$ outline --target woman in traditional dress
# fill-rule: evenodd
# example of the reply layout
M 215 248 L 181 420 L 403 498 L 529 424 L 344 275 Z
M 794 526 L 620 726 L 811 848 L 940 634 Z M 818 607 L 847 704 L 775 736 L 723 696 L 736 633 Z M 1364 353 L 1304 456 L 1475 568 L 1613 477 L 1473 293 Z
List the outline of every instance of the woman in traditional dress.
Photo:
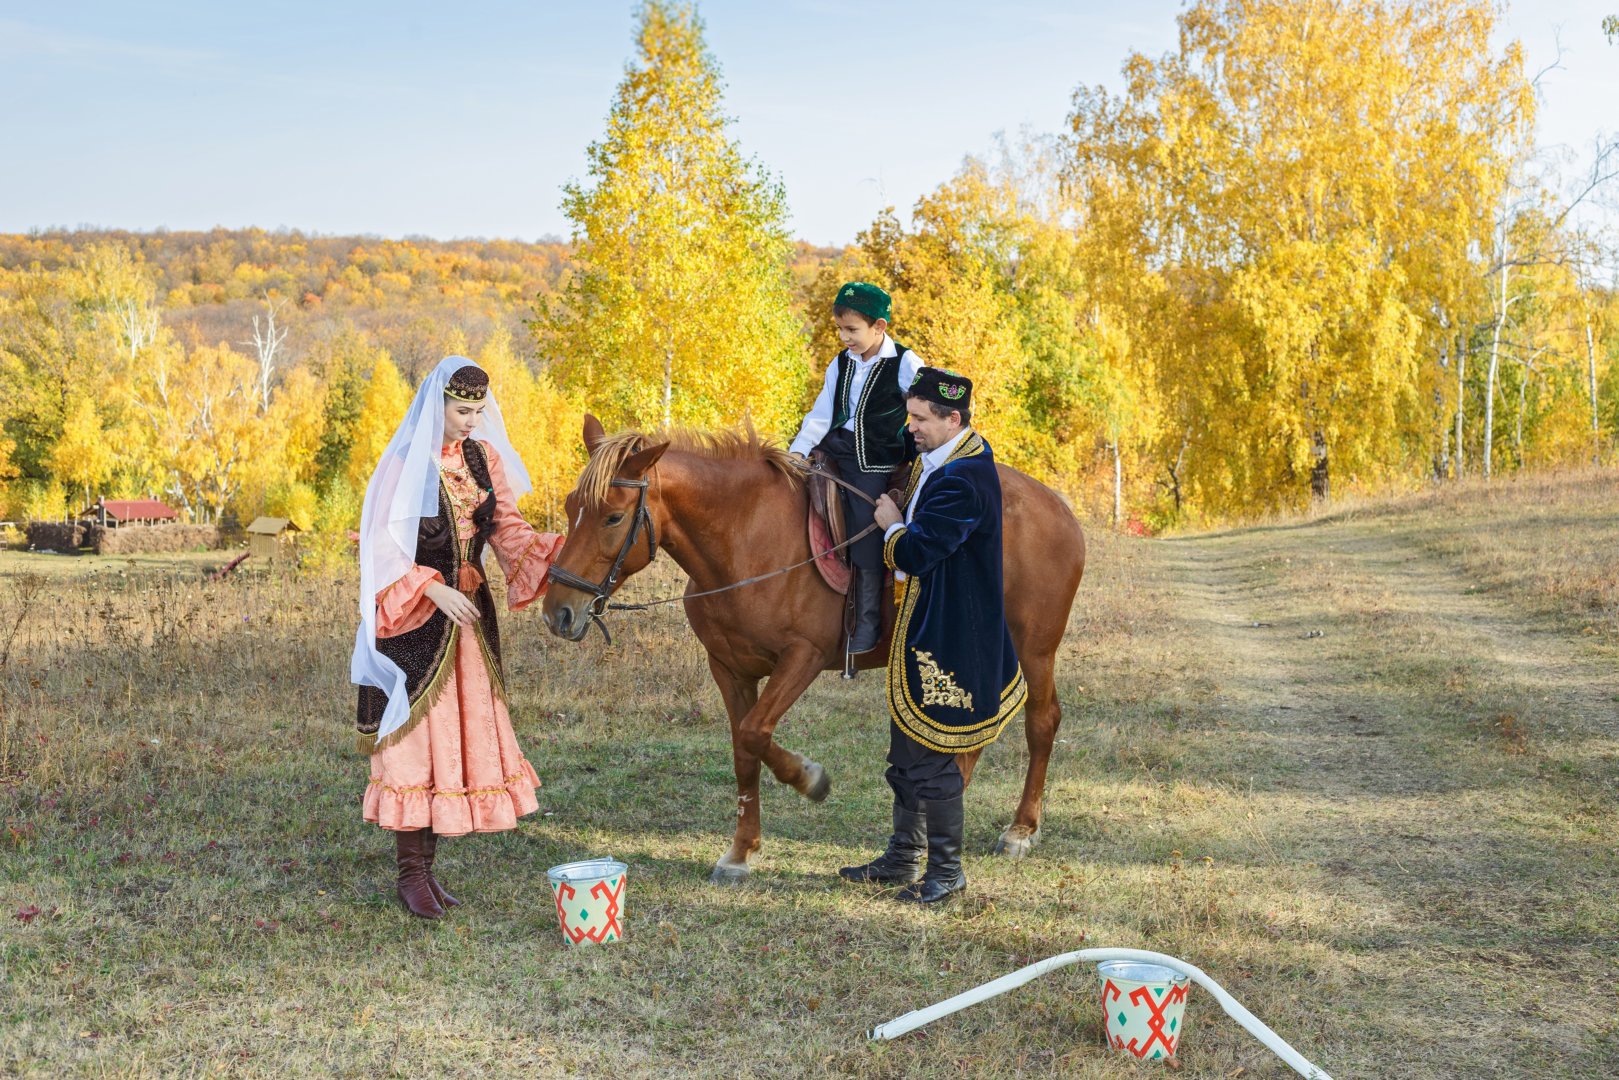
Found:
M 360 685 L 357 718 L 360 749 L 370 754 L 370 781 L 363 800 L 364 819 L 396 834 L 399 897 L 411 914 L 434 920 L 459 903 L 436 880 L 433 869 L 437 837 L 515 829 L 517 818 L 537 810 L 538 776 L 517 745 L 508 713 L 495 606 L 481 570 L 486 549 L 492 549 L 506 577 L 508 609 L 520 610 L 545 593 L 547 571 L 564 537 L 531 529 L 516 510 L 516 499 L 531 489 L 528 474 L 509 441 L 485 372 L 464 357 L 446 357 L 426 378 L 368 482 L 360 528 L 360 620 L 351 667 L 351 680 Z

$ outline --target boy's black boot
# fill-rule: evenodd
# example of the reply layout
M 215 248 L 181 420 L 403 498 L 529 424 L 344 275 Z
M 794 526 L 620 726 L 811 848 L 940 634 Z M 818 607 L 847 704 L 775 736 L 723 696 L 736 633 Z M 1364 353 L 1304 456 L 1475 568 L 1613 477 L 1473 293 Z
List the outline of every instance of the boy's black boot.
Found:
M 963 796 L 948 800 L 931 800 L 927 801 L 927 865 L 925 874 L 921 881 L 905 886 L 895 896 L 900 901 L 921 904 L 937 904 L 965 890 L 966 881 L 961 864 L 964 829 Z
M 865 653 L 875 648 L 879 642 L 882 627 L 881 602 L 885 575 L 882 569 L 870 570 L 856 568 L 853 586 L 855 590 L 856 623 L 848 645 L 848 651 L 854 654 Z
M 926 803 L 919 803 L 916 811 L 906 810 L 896 797 L 893 808 L 893 832 L 889 839 L 887 850 L 871 862 L 860 866 L 843 867 L 837 873 L 847 881 L 889 884 L 906 884 L 917 881 L 922 875 L 923 862 L 927 849 L 926 820 Z

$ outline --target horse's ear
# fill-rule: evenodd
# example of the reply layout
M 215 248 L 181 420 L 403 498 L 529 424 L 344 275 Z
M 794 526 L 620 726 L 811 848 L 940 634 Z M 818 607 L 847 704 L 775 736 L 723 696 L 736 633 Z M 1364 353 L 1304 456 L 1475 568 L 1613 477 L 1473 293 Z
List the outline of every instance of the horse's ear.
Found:
M 584 445 L 588 453 L 593 453 L 596 447 L 606 437 L 604 428 L 600 421 L 593 414 L 587 413 L 584 418 L 582 435 Z
M 620 476 L 625 479 L 638 479 L 644 476 L 662 456 L 669 446 L 668 441 L 644 448 L 626 459 L 620 469 Z

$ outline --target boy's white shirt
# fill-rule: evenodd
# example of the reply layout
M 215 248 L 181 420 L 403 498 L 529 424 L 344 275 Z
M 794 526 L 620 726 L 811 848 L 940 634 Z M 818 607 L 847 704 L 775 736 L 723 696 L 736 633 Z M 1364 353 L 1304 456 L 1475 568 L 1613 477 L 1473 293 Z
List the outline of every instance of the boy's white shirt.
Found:
M 834 362 L 828 365 L 821 390 L 790 447 L 791 452 L 806 455 L 829 433 L 834 416 L 838 364 Z M 851 380 L 850 394 L 851 402 L 858 402 L 866 381 L 879 360 L 896 356 L 899 349 L 886 333 L 879 349 L 870 360 L 856 358 Z M 900 390 L 905 391 L 913 384 L 919 370 L 926 365 L 914 351 L 907 351 L 900 361 L 898 376 Z M 848 430 L 854 430 L 854 420 L 851 406 L 851 417 L 843 426 Z
M 921 455 L 922 469 L 917 485 L 905 509 L 904 520 L 888 527 L 883 534 L 885 542 L 913 520 L 917 504 L 929 477 L 945 463 L 963 439 L 972 433 L 971 427 L 967 426 L 946 443 Z M 907 580 L 906 572 L 895 569 L 895 581 Z

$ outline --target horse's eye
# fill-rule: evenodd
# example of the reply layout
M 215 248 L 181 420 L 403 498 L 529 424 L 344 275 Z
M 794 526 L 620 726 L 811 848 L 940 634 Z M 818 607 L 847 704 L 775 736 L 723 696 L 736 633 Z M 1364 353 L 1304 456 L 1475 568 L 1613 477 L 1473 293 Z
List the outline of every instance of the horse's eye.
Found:
M 606 527 L 615 527 L 622 524 L 626 514 L 620 513 L 616 513 L 606 518 L 604 523 Z

